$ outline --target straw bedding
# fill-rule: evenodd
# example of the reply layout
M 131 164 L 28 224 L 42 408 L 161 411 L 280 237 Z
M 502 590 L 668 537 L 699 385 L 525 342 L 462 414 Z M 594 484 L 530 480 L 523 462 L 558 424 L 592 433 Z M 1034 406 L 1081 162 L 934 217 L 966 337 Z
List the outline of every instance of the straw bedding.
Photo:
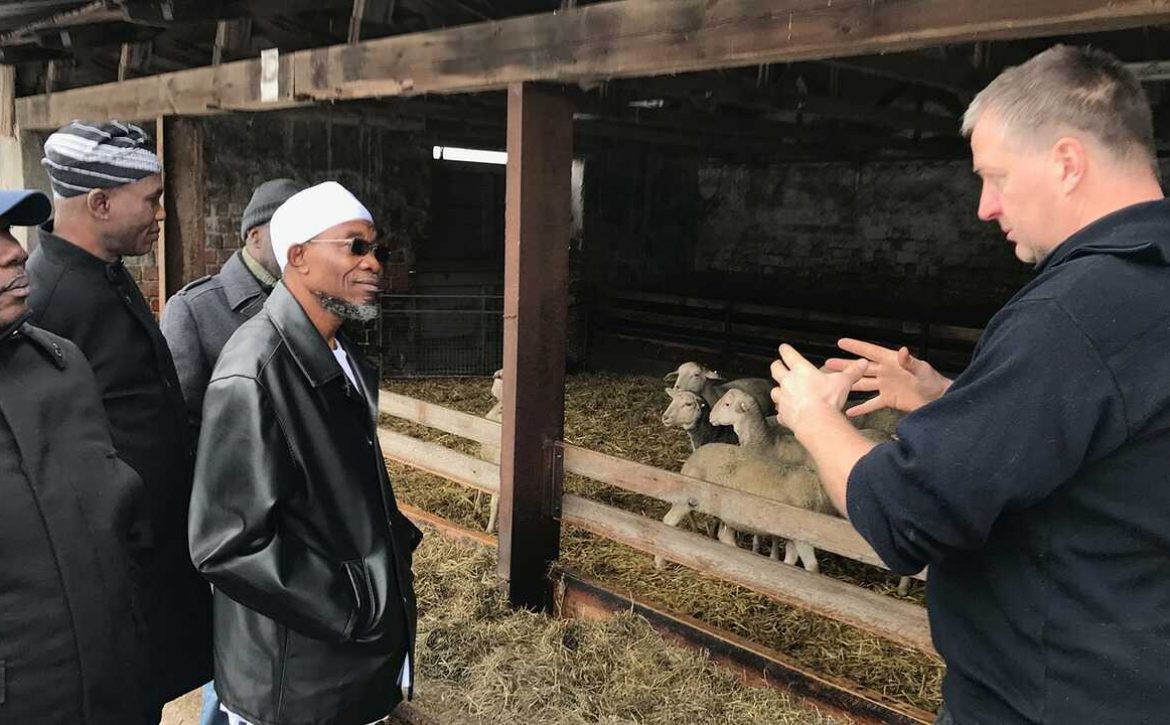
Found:
M 786 725 L 828 725 L 845 722 L 813 709 L 773 688 L 749 687 L 728 670 L 714 665 L 705 655 L 662 640 L 643 618 L 627 612 L 602 621 L 559 620 L 525 611 L 512 611 L 496 587 L 494 550 L 456 542 L 431 533 L 416 552 L 415 567 L 420 616 L 417 655 L 419 664 L 416 705 L 442 723 L 538 723 L 550 725 L 597 723 L 636 723 L 671 725 L 682 723 L 763 723 Z
M 651 556 L 567 526 L 562 534 L 562 562 L 612 587 L 701 620 L 787 654 L 816 672 L 845 678 L 904 703 L 930 711 L 938 708 L 943 667 L 937 660 L 834 621 L 780 603 L 746 589 L 671 564 L 663 571 L 654 570 Z M 678 470 L 691 451 L 685 434 L 677 429 L 666 430 L 659 419 L 668 401 L 661 380 L 643 377 L 590 374 L 569 377 L 566 393 L 565 438 L 568 442 L 612 455 L 670 470 Z M 388 463 L 399 499 L 470 528 L 482 529 L 487 519 L 486 499 L 477 511 L 474 491 L 393 462 Z M 388 390 L 479 415 L 491 408 L 490 380 L 387 380 Z M 661 518 L 669 507 L 666 503 L 569 474 L 565 482 L 565 490 L 650 517 Z M 818 551 L 822 573 L 894 597 L 898 579 L 885 571 Z M 477 443 L 384 416 L 382 425 L 475 456 Z M 681 525 L 697 529 L 705 524 L 695 515 Z M 909 598 L 922 603 L 921 584 L 917 582 Z M 493 616 L 495 603 L 483 603 L 483 616 Z M 533 691 L 526 685 L 512 699 L 528 697 Z M 638 715 L 634 722 L 658 722 Z M 420 562 L 415 571 L 424 575 L 426 565 Z

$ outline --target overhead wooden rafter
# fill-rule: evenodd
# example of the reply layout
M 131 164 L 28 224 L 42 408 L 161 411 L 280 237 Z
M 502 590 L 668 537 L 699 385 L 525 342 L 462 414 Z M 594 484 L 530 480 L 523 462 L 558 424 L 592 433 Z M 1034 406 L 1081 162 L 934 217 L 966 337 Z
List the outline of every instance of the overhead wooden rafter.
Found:
M 1074 32 L 1111 30 L 1170 21 L 1170 0 L 960 0 L 838 0 L 830 5 L 821 0 L 730 0 L 716 4 L 703 0 L 622 0 L 563 11 L 287 54 L 282 60 L 281 106 L 303 102 L 497 89 L 525 81 L 588 82 L 606 78 L 647 76 L 764 63 L 844 57 L 980 40 L 1029 37 Z M 128 81 L 120 86 L 99 86 L 18 100 L 18 115 L 23 128 L 50 128 L 79 116 L 141 118 L 163 113 L 201 114 L 259 107 L 258 59 Z
M 120 82 L 142 74 L 147 70 L 152 56 L 152 44 L 148 42 L 138 42 L 136 43 L 124 43 L 121 48 L 120 58 L 118 70 L 118 78 Z
M 212 64 L 219 65 L 227 60 L 235 59 L 247 54 L 251 44 L 252 21 L 250 17 L 217 21 L 216 35 L 213 49 Z

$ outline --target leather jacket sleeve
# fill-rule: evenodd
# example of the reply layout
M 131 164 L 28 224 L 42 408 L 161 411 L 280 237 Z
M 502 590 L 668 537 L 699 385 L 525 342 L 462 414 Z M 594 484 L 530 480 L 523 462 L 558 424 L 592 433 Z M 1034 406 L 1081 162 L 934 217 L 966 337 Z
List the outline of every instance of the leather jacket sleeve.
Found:
M 288 485 L 303 475 L 292 459 L 291 449 L 262 386 L 252 378 L 237 376 L 214 381 L 207 389 L 189 521 L 189 541 L 193 562 L 206 579 L 225 595 L 251 609 L 307 635 L 330 641 L 346 641 L 368 629 L 372 612 L 368 601 L 363 604 L 369 584 L 362 580 L 365 568 L 362 561 L 342 562 L 328 556 L 306 526 L 282 514 L 280 503 Z

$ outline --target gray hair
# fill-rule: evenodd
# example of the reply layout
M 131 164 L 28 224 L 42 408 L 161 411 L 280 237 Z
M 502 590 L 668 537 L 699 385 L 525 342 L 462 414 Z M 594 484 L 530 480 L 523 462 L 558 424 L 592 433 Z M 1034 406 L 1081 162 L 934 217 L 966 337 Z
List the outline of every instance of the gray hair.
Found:
M 968 138 L 985 111 L 991 110 L 1001 119 L 1012 138 L 1028 145 L 1043 145 L 1069 129 L 1089 135 L 1120 161 L 1143 162 L 1157 170 L 1152 117 L 1147 97 L 1138 79 L 1112 55 L 1094 48 L 1056 45 L 1018 66 L 1008 68 L 976 96 L 963 116 L 962 134 Z

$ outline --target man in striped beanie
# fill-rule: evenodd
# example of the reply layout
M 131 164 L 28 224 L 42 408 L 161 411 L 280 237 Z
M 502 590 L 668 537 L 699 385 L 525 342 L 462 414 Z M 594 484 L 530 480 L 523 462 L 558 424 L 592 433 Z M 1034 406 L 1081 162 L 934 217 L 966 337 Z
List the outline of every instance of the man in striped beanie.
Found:
M 191 563 L 185 537 L 193 458 L 182 395 L 172 356 L 144 296 L 122 263 L 122 257 L 148 255 L 158 239 L 163 218 L 161 165 L 147 133 L 134 125 L 116 122 L 101 123 L 74 121 L 48 137 L 43 165 L 49 175 L 55 199 L 56 217 L 40 228 L 39 244 L 26 263 L 32 289 L 29 302 L 35 324 L 79 346 L 94 369 L 118 456 L 136 470 L 143 482 L 135 508 L 143 531 L 150 532 L 142 544 L 139 608 L 144 618 L 153 680 L 140 686 L 160 710 L 164 703 L 206 682 L 210 676 L 210 595 Z

